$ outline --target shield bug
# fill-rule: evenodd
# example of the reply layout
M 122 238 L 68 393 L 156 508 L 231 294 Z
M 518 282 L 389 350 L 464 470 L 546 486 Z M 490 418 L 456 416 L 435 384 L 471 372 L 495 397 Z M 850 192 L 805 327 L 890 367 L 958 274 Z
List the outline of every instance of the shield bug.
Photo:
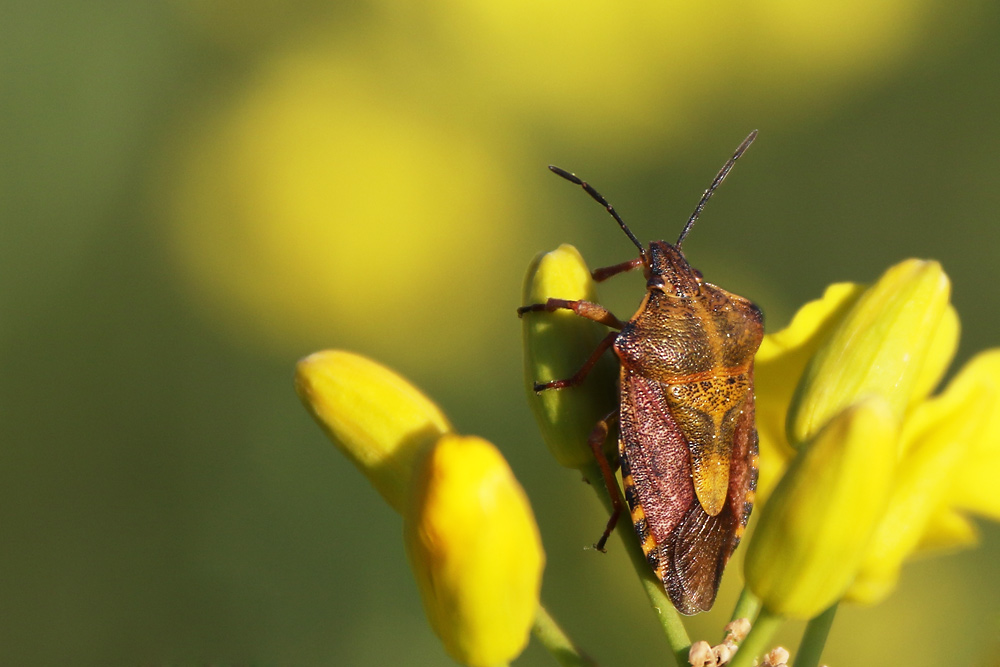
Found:
M 641 267 L 647 280 L 645 295 L 635 315 L 625 323 L 597 303 L 553 298 L 517 309 L 519 313 L 567 309 L 613 329 L 573 377 L 534 384 L 536 393 L 580 384 L 603 353 L 612 348 L 620 361 L 620 408 L 596 425 L 588 442 L 598 459 L 615 507 L 597 547 L 601 551 L 623 508 L 612 468 L 600 450 L 614 419 L 619 421 L 619 452 L 623 486 L 633 523 L 646 558 L 677 609 L 688 616 L 712 608 L 723 570 L 737 545 L 751 513 L 756 485 L 758 442 L 754 418 L 753 358 L 763 338 L 763 316 L 753 303 L 703 280 L 703 276 L 689 265 L 680 246 L 713 193 L 757 135 L 755 130 L 746 138 L 706 190 L 675 244 L 655 240 L 645 248 L 610 204 L 593 187 L 575 175 L 551 165 L 552 172 L 580 186 L 609 212 L 640 252 L 638 258 L 591 272 L 597 281 Z

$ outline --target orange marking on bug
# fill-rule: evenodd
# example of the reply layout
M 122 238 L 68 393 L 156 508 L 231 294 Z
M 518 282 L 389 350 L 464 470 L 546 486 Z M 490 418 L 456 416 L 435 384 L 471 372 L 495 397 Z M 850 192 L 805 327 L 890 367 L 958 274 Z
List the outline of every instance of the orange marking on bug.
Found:
M 672 375 L 670 378 L 670 384 L 685 385 L 731 377 L 736 377 L 747 374 L 750 364 L 748 363 L 736 366 L 715 368 L 705 371 L 681 375 Z
M 724 507 L 728 496 L 729 480 L 729 457 L 721 452 L 715 451 L 702 456 L 698 465 L 693 471 L 693 481 L 697 497 L 702 507 L 709 516 L 716 516 Z

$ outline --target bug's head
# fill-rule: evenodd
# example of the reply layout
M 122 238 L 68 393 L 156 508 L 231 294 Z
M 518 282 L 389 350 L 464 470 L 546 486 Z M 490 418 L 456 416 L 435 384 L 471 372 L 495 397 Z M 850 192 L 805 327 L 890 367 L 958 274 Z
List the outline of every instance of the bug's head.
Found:
M 664 241 L 653 241 L 647 249 L 631 231 L 610 203 L 590 185 L 574 174 L 553 165 L 548 168 L 555 174 L 581 187 L 595 200 L 604 207 L 620 226 L 622 230 L 639 250 L 639 261 L 627 263 L 629 268 L 637 268 L 640 260 L 644 270 L 648 289 L 657 289 L 676 296 L 683 297 L 699 293 L 702 277 L 698 271 L 690 267 L 681 250 L 682 243 L 716 189 L 723 181 L 738 159 L 754 140 L 757 134 L 755 129 L 747 136 L 730 159 L 726 162 L 702 197 L 683 229 L 676 243 L 672 245 Z M 619 272 L 625 266 L 621 264 L 614 272 L 609 275 Z
M 702 280 L 701 274 L 690 266 L 683 254 L 679 246 L 675 246 L 663 241 L 652 241 L 646 253 L 645 272 L 647 280 L 647 288 L 660 290 L 671 296 L 684 297 L 692 296 L 699 293 Z

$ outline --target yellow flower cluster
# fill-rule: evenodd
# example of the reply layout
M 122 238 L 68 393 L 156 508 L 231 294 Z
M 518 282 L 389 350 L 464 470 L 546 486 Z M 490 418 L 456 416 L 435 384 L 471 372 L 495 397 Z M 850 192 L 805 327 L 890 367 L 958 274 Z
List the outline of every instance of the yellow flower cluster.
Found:
M 891 268 L 872 286 L 832 285 L 821 299 L 803 306 L 787 329 L 766 337 L 756 359 L 761 471 L 759 494 L 764 504 L 745 562 L 747 584 L 772 613 L 810 619 L 841 598 L 871 604 L 884 598 L 894 587 L 902 562 L 919 548 L 963 546 L 975 541 L 975 530 L 965 511 L 1000 517 L 1000 498 L 988 492 L 1000 466 L 1000 349 L 982 353 L 969 362 L 938 396 L 931 396 L 954 355 L 959 333 L 958 317 L 949 302 L 950 284 L 938 262 L 907 260 Z
M 917 550 L 966 546 L 977 539 L 970 512 L 1000 519 L 1000 499 L 991 489 L 1000 467 L 1000 348 L 976 355 L 937 395 L 933 395 L 955 352 L 960 331 L 947 277 L 935 261 L 908 260 L 892 267 L 873 285 L 833 284 L 820 299 L 803 306 L 787 329 L 766 337 L 755 362 L 761 470 L 758 492 L 759 518 L 744 561 L 747 586 L 763 602 L 762 618 L 813 618 L 843 599 L 874 604 L 892 591 L 903 562 Z M 362 356 L 329 350 L 309 356 L 298 363 L 295 386 L 304 403 L 329 436 L 404 519 L 404 542 L 430 623 L 456 661 L 475 667 L 505 664 L 522 652 L 538 608 L 544 553 L 530 504 L 498 449 L 481 438 L 457 435 L 441 410 L 403 378 Z M 615 408 L 614 363 L 598 363 L 584 385 L 536 395 L 530 380 L 570 378 L 605 334 L 602 328 L 565 311 L 543 318 L 524 318 L 526 389 L 549 448 L 561 464 L 579 469 L 591 465 L 593 455 L 586 443 L 591 427 Z M 594 300 L 594 285 L 584 261 L 572 246 L 536 257 L 524 287 L 524 303 L 540 303 L 551 297 Z
M 760 444 L 759 519 L 745 560 L 747 584 L 773 614 L 810 619 L 840 599 L 866 603 L 878 602 L 892 590 L 903 562 L 917 550 L 966 546 L 977 539 L 968 512 L 1000 519 L 1000 498 L 990 491 L 1000 467 L 1000 349 L 977 355 L 939 395 L 931 396 L 955 354 L 959 333 L 958 316 L 949 301 L 951 284 L 938 263 L 910 259 L 890 268 L 874 285 L 835 284 L 818 300 L 804 305 L 787 328 L 766 337 L 756 358 L 755 377 Z M 544 318 L 524 318 L 525 372 L 528 397 L 546 442 L 560 464 L 582 468 L 594 459 L 586 441 L 592 426 L 616 408 L 614 363 L 598 364 L 582 386 L 535 394 L 530 381 L 569 378 L 595 348 L 607 330 L 568 311 L 557 311 Z M 528 272 L 522 303 L 543 303 L 549 298 L 595 300 L 594 285 L 585 262 L 571 245 L 537 257 Z
M 429 621 L 450 654 L 460 663 L 476 667 L 504 665 L 523 651 L 537 610 L 544 559 L 540 536 L 529 501 L 500 452 L 490 443 L 478 437 L 457 435 L 439 408 L 403 378 L 367 358 L 341 351 L 324 351 L 300 360 L 296 373 L 296 388 L 303 402 L 335 444 L 361 470 L 390 505 L 404 516 L 404 542 Z

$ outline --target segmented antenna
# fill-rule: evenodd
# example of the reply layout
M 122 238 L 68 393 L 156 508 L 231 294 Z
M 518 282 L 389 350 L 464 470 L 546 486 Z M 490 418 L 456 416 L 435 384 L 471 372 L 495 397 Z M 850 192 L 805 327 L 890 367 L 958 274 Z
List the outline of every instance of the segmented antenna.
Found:
M 705 206 L 717 187 L 721 184 L 732 168 L 737 160 L 748 148 L 757 136 L 758 131 L 754 129 L 746 138 L 736 150 L 732 157 L 728 160 L 719 172 L 709 187 L 704 193 L 696 208 L 683 229 L 675 245 L 679 250 L 684 239 L 700 215 Z
M 589 195 L 606 209 L 617 222 L 632 242 L 638 247 L 644 263 L 646 262 L 646 253 L 643 245 L 630 230 L 611 204 L 598 192 L 586 182 L 573 174 L 553 165 L 549 165 L 549 169 L 557 175 L 571 182 L 581 186 Z

